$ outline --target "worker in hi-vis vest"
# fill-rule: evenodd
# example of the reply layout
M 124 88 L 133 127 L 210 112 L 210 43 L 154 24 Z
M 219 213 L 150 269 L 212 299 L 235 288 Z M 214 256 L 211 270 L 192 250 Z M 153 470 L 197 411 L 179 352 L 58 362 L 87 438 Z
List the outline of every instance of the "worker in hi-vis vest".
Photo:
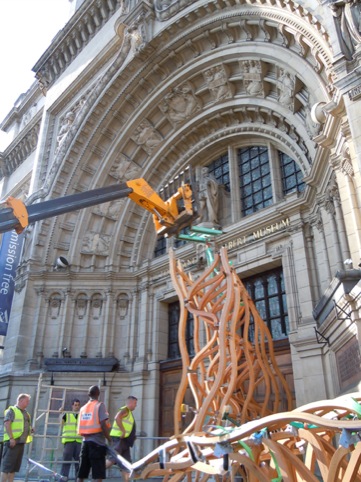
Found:
M 13 482 L 16 472 L 19 472 L 21 467 L 25 444 L 32 441 L 32 435 L 31 418 L 26 409 L 31 399 L 31 395 L 23 393 L 18 396 L 16 404 L 5 410 L 4 417 L 4 446 L 1 464 L 1 482 Z
M 136 424 L 132 413 L 137 405 L 137 398 L 134 396 L 128 396 L 126 405 L 120 408 L 115 417 L 113 425 L 110 433 L 113 443 L 113 449 L 124 458 L 131 463 L 132 462 L 131 455 L 131 447 L 133 446 L 136 436 Z M 122 471 L 123 481 L 129 481 L 129 471 L 124 467 Z M 111 456 L 107 461 L 106 466 L 108 468 L 112 466 L 117 461 Z
M 63 480 L 68 480 L 72 460 L 75 461 L 74 465 L 76 478 L 79 466 L 79 460 L 82 438 L 77 432 L 78 418 L 80 407 L 80 399 L 72 399 L 72 411 L 66 412 L 62 417 L 62 437 L 61 441 L 64 446 L 63 453 L 63 462 L 61 470 L 61 475 L 63 476 Z M 62 407 L 59 411 L 63 411 Z
M 89 400 L 80 410 L 78 418 L 78 434 L 83 437 L 80 454 L 79 468 L 77 478 L 77 482 L 83 482 L 89 475 L 91 469 L 92 472 L 92 480 L 99 482 L 106 478 L 105 458 L 107 449 L 106 440 L 111 442 L 110 431 L 109 415 L 103 402 L 99 402 L 100 392 L 100 388 L 96 385 L 90 387 L 88 392 Z

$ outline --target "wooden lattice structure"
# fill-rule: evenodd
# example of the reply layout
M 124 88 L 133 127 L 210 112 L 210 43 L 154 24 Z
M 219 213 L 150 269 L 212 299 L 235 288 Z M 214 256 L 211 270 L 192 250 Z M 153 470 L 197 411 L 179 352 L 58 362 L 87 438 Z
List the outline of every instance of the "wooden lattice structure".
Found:
M 226 250 L 221 249 L 201 276 L 194 281 L 170 253 L 171 274 L 181 305 L 179 340 L 183 365 L 182 377 L 175 405 L 175 436 L 139 461 L 131 464 L 123 460 L 136 480 L 163 476 L 163 480 L 205 482 L 210 479 L 222 482 L 241 480 L 245 482 L 361 482 L 361 419 L 361 393 L 313 403 L 291 410 L 291 394 L 283 376 L 276 364 L 271 336 L 243 285 L 228 262 Z M 191 389 L 195 402 L 193 421 L 181 432 L 180 425 L 184 397 L 187 389 Z M 193 314 L 195 354 L 192 358 L 186 349 L 185 337 L 188 311 Z M 254 323 L 254 344 L 248 338 L 250 320 Z M 255 398 L 257 388 L 263 386 L 264 400 Z M 286 401 L 286 411 L 280 412 L 281 403 Z M 287 400 L 282 400 L 282 392 Z
M 179 434 L 181 430 L 182 407 L 187 389 L 191 390 L 195 403 L 194 411 L 196 415 L 184 432 L 200 431 L 205 424 L 220 424 L 225 412 L 231 418 L 242 424 L 251 420 L 284 410 L 292 409 L 292 395 L 284 377 L 279 368 L 274 354 L 272 337 L 267 326 L 260 316 L 245 287 L 228 261 L 226 248 L 222 248 L 219 253 L 212 256 L 208 266 L 200 276 L 194 280 L 191 273 L 184 271 L 181 262 L 176 260 L 172 251 L 170 255 L 170 272 L 180 303 L 179 342 L 182 361 L 182 376 L 176 399 L 174 412 L 175 434 Z M 188 352 L 185 340 L 188 312 L 193 315 L 194 324 L 193 337 L 195 355 L 191 358 Z M 249 338 L 251 321 L 254 343 Z M 262 399 L 256 397 L 257 392 L 262 394 Z
M 182 434 L 170 440 L 131 467 L 134 478 L 146 479 L 152 477 L 161 477 L 165 480 L 179 481 L 183 479 L 204 482 L 210 479 L 220 481 L 234 481 L 237 474 L 241 475 L 243 482 L 301 482 L 361 482 L 361 443 L 359 443 L 361 426 L 361 392 L 330 400 L 326 400 L 310 404 L 295 410 L 271 415 L 246 423 L 240 427 L 230 427 L 214 426 L 206 432 Z

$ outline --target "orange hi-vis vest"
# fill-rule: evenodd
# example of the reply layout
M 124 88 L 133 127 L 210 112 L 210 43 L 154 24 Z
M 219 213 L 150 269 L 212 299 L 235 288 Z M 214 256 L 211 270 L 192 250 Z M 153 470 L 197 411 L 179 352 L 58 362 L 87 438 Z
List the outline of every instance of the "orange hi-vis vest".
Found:
M 78 434 L 82 436 L 87 435 L 98 433 L 102 433 L 102 429 L 99 418 L 99 407 L 101 402 L 94 400 L 89 400 L 80 410 L 78 418 Z

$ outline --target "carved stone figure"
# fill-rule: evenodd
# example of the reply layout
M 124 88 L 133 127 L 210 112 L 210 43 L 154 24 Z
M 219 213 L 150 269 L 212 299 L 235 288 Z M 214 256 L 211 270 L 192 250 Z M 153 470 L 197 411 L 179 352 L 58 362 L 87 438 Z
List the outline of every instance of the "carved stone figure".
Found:
M 209 69 L 204 72 L 204 76 L 207 83 L 209 89 L 214 97 L 215 101 L 218 101 L 223 99 L 230 98 L 232 95 L 230 87 L 228 83 L 228 78 L 225 70 L 222 65 L 218 65 Z
M 192 88 L 189 83 L 186 83 L 181 86 L 174 88 L 165 98 L 159 107 L 167 116 L 172 123 L 178 124 L 189 118 L 197 112 L 200 108 L 199 103 L 193 92 Z
M 145 18 L 143 13 L 137 17 L 135 21 L 128 29 L 128 33 L 131 37 L 131 43 L 133 52 L 138 52 L 142 50 L 146 46 L 147 40 L 147 34 L 145 24 Z
M 191 4 L 195 0 L 154 0 L 154 7 L 157 19 L 164 21 L 170 18 L 184 8 Z
M 132 138 L 137 144 L 144 148 L 145 151 L 150 155 L 155 147 L 159 145 L 163 140 L 161 134 L 153 127 L 149 121 L 143 120 L 136 130 Z
M 201 175 L 199 181 L 199 208 L 200 222 L 209 222 L 214 225 L 218 225 L 218 217 L 219 197 L 218 189 L 219 187 L 217 182 L 213 175 L 209 173 L 207 167 L 203 167 L 201 171 Z
M 79 319 L 83 319 L 83 318 L 85 315 L 86 314 L 88 301 L 85 295 L 79 295 L 79 296 L 76 300 L 76 314 Z
M 53 320 L 54 319 L 58 318 L 60 312 L 61 302 L 60 298 L 58 297 L 52 297 L 50 301 L 50 316 Z
M 71 111 L 69 111 L 65 116 L 57 137 L 57 147 L 56 152 L 58 152 L 66 137 L 73 123 L 75 118 L 75 114 Z
M 294 81 L 289 73 L 282 69 L 281 68 L 280 74 L 281 74 L 279 78 L 280 86 L 279 102 L 287 107 L 291 108 L 293 104 L 294 94 Z
M 353 55 L 357 46 L 361 44 L 361 5 L 359 0 L 330 0 L 329 4 L 328 4 L 331 9 L 333 15 L 337 33 L 339 39 L 341 51 L 345 56 L 347 60 L 352 60 Z
M 261 64 L 259 61 L 251 60 L 243 62 L 244 73 L 243 74 L 245 89 L 248 94 L 253 96 L 263 94 L 263 86 L 261 72 Z
M 91 232 L 85 236 L 83 240 L 82 252 L 88 254 L 92 254 L 106 256 L 108 255 L 111 239 L 110 235 L 95 233 L 96 232 Z
M 93 319 L 99 319 L 102 313 L 103 301 L 99 295 L 98 296 L 94 296 L 91 301 L 91 303 L 92 315 Z

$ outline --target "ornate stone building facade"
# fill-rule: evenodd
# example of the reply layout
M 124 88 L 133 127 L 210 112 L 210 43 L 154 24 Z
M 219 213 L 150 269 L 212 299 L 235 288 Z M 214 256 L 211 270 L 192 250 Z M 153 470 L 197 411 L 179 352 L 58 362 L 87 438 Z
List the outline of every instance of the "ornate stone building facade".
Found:
M 360 382 L 360 344 L 361 154 L 361 53 L 360 6 L 358 1 L 317 0 L 84 0 L 33 68 L 37 80 L 0 125 L 8 140 L 0 153 L 2 197 L 22 197 L 29 204 L 143 177 L 156 191 L 190 164 L 200 180 L 205 172 L 218 184 L 213 193 L 216 203 L 211 205 L 205 196 L 201 221 L 224 231 L 214 242 L 227 246 L 229 257 L 271 330 L 281 366 L 294 391 L 295 406 L 356 390 Z M 25 241 L 15 281 L 15 290 L 7 334 L 2 339 L 0 379 L 0 413 L 22 390 L 36 395 L 40 373 L 44 383 L 83 390 L 100 379 L 112 415 L 130 392 L 140 399 L 136 415 L 139 429 L 150 438 L 171 433 L 169 419 L 179 368 L 176 338 L 177 300 L 169 275 L 167 250 L 172 247 L 180 259 L 198 275 L 205 259 L 203 246 L 173 239 L 157 240 L 149 213 L 126 198 L 37 222 L 25 230 Z M 144 440 L 141 451 L 148 451 L 154 442 Z

